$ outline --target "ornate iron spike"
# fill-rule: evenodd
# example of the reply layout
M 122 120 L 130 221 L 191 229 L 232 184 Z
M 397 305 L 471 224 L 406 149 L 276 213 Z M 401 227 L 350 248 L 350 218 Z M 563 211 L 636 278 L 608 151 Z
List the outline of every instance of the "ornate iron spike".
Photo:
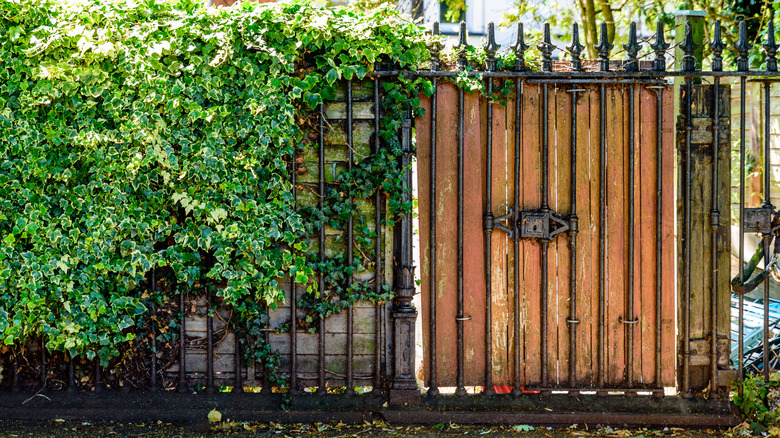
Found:
M 467 64 L 467 60 L 466 56 L 468 48 L 466 24 L 465 21 L 461 21 L 460 25 L 459 34 L 459 41 L 457 46 L 458 52 L 457 69 L 461 71 L 465 70 Z
M 714 30 L 712 43 L 709 43 L 713 53 L 712 64 L 712 71 L 722 71 L 722 52 L 726 47 L 722 40 L 721 28 L 721 24 L 720 20 L 716 20 Z
M 495 34 L 494 23 L 490 22 L 488 25 L 488 37 L 486 45 L 484 47 L 487 56 L 486 61 L 488 71 L 494 71 L 496 67 L 496 60 L 495 55 L 500 46 L 495 40 Z
M 654 59 L 654 71 L 665 71 L 666 67 L 666 61 L 665 54 L 670 45 L 665 41 L 664 34 L 664 27 L 663 22 L 659 20 L 657 23 L 657 31 L 655 37 L 655 42 L 651 45 L 656 55 Z
M 630 26 L 628 43 L 622 46 L 627 51 L 628 57 L 626 67 L 626 71 L 633 72 L 639 71 L 639 65 L 637 57 L 638 52 L 641 48 L 641 44 L 637 40 L 637 36 L 636 23 L 631 21 Z
M 683 71 L 694 71 L 696 62 L 694 53 L 698 46 L 693 40 L 691 22 L 686 20 L 685 29 L 685 33 L 683 42 L 680 47 L 683 51 L 682 63 Z
M 599 62 L 601 71 L 609 71 L 609 54 L 613 47 L 613 45 L 608 42 L 607 26 L 605 22 L 601 23 L 600 41 L 599 45 L 595 47 L 599 54 Z
M 762 46 L 765 48 L 766 54 L 766 67 L 767 71 L 777 71 L 777 60 L 776 56 L 778 47 L 775 41 L 775 30 L 773 20 L 770 20 L 767 30 L 767 43 Z
M 438 20 L 433 23 L 432 35 L 434 39 L 429 49 L 431 54 L 430 69 L 433 71 L 438 71 L 440 67 L 440 53 L 443 47 L 442 43 L 439 41 L 440 31 L 440 26 Z
M 749 71 L 749 64 L 748 53 L 752 46 L 748 41 L 746 23 L 744 20 L 739 23 L 739 33 L 738 40 L 734 47 L 738 53 L 737 62 L 737 71 Z
M 526 69 L 524 55 L 525 51 L 530 47 L 525 44 L 524 40 L 523 29 L 523 24 L 518 22 L 517 29 L 517 34 L 515 43 L 512 47 L 515 53 L 516 60 L 515 69 L 517 71 L 525 71 Z
M 542 62 L 542 71 L 552 71 L 552 56 L 551 58 L 553 48 L 551 40 L 550 31 L 550 27 L 549 23 L 544 23 L 543 38 L 542 42 L 537 46 L 542 55 L 541 64 Z
M 572 29 L 572 41 L 571 45 L 566 47 L 571 55 L 571 66 L 572 70 L 577 71 L 582 71 L 582 64 L 580 56 L 584 47 L 579 40 L 579 34 L 578 23 L 574 22 Z

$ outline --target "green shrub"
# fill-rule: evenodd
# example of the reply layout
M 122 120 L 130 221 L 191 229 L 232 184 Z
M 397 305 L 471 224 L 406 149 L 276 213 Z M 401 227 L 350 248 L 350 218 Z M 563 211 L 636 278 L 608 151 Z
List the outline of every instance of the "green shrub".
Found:
M 220 285 L 218 292 L 251 334 L 253 325 L 267 321 L 262 309 L 285 299 L 278 280 L 287 273 L 304 285 L 320 314 L 334 311 L 332 296 L 344 297 L 341 307 L 362 298 L 382 299 L 357 283 L 318 292 L 311 276 L 324 267 L 307 254 L 308 237 L 325 223 L 340 228 L 354 208 L 344 202 L 349 194 L 360 198 L 382 189 L 393 213 L 403 207 L 398 130 L 407 112 L 419 112 L 418 81 L 386 82 L 383 92 L 382 152 L 367 158 L 328 188 L 324 210 L 295 208 L 289 168 L 293 157 L 314 146 L 306 133 L 321 101 L 335 97 L 339 79 L 364 79 L 379 59 L 403 67 L 413 67 L 428 54 L 422 32 L 386 8 L 366 13 L 316 8 L 303 1 L 266 5 L 247 4 L 225 9 L 205 9 L 199 1 L 86 2 L 75 4 L 21 0 L 0 2 L 0 333 L 3 345 L 19 347 L 29 340 L 45 337 L 48 349 L 91 359 L 97 354 L 104 366 L 148 314 L 149 305 L 166 303 L 174 293 L 203 286 L 205 277 Z M 150 296 L 142 285 L 152 268 L 166 272 L 173 286 Z M 358 261 L 327 267 L 344 279 L 364 262 Z

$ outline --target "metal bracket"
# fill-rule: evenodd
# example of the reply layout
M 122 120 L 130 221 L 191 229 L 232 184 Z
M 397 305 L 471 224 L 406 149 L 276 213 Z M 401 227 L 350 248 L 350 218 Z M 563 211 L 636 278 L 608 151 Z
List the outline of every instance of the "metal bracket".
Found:
M 520 215 L 518 226 L 521 238 L 532 238 L 550 241 L 558 234 L 570 229 L 568 222 L 550 211 L 522 211 Z
M 508 211 L 505 215 L 500 216 L 493 219 L 493 226 L 497 229 L 504 231 L 508 234 L 509 239 L 514 239 L 514 232 L 508 225 L 504 225 L 504 222 L 515 217 L 515 213 L 514 209 L 510 207 Z

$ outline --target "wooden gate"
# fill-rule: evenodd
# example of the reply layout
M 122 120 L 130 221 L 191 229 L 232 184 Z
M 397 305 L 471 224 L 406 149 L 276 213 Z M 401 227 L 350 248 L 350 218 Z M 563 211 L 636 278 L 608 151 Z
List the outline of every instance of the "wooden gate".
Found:
M 461 394 L 473 386 L 485 387 L 485 393 L 538 390 L 582 390 L 661 391 L 675 384 L 674 192 L 673 173 L 674 146 L 672 86 L 652 83 L 529 78 L 512 80 L 517 90 L 504 104 L 460 90 L 450 82 L 436 84 L 436 94 L 422 100 L 426 115 L 416 120 L 418 171 L 425 382 L 430 388 L 453 387 Z

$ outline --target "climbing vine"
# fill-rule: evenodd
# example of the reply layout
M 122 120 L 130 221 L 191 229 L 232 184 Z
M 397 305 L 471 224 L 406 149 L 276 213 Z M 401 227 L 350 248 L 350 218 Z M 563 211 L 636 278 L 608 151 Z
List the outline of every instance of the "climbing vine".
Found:
M 356 273 L 373 269 L 371 258 L 358 253 L 352 261 L 339 254 L 322 261 L 313 256 L 311 238 L 322 226 L 343 230 L 349 215 L 360 211 L 349 199 L 369 199 L 380 190 L 388 210 L 384 222 L 391 223 L 394 214 L 412 207 L 403 203 L 400 128 L 403 118 L 419 114 L 418 91 L 426 81 L 401 78 L 382 83 L 381 152 L 365 157 L 328 184 L 322 209 L 316 204 L 296 206 L 291 175 L 294 163 L 318 146 L 310 137 L 321 103 L 337 98 L 340 82 L 365 80 L 379 62 L 413 70 L 428 55 L 423 32 L 387 8 L 361 14 L 347 9 L 323 9 L 298 1 L 267 5 L 247 3 L 231 8 L 205 8 L 199 0 L 73 3 L 42 1 L 7 1 L 0 4 L 0 197 L 0 334 L 4 351 L 20 349 L 30 340 L 44 338 L 47 350 L 90 359 L 98 357 L 104 366 L 134 340 L 134 328 L 146 325 L 152 308 L 175 302 L 173 295 L 209 285 L 232 311 L 232 324 L 247 338 L 246 357 L 269 359 L 270 347 L 262 341 L 270 310 L 285 300 L 284 277 L 299 285 L 300 304 L 316 320 L 364 299 L 385 300 L 391 296 L 387 287 L 378 294 L 367 282 L 349 281 Z M 355 221 L 356 246 L 371 254 L 374 230 L 368 222 Z M 150 290 L 148 281 L 151 270 L 157 271 L 159 286 Z M 316 277 L 324 272 L 325 290 L 318 290 Z

